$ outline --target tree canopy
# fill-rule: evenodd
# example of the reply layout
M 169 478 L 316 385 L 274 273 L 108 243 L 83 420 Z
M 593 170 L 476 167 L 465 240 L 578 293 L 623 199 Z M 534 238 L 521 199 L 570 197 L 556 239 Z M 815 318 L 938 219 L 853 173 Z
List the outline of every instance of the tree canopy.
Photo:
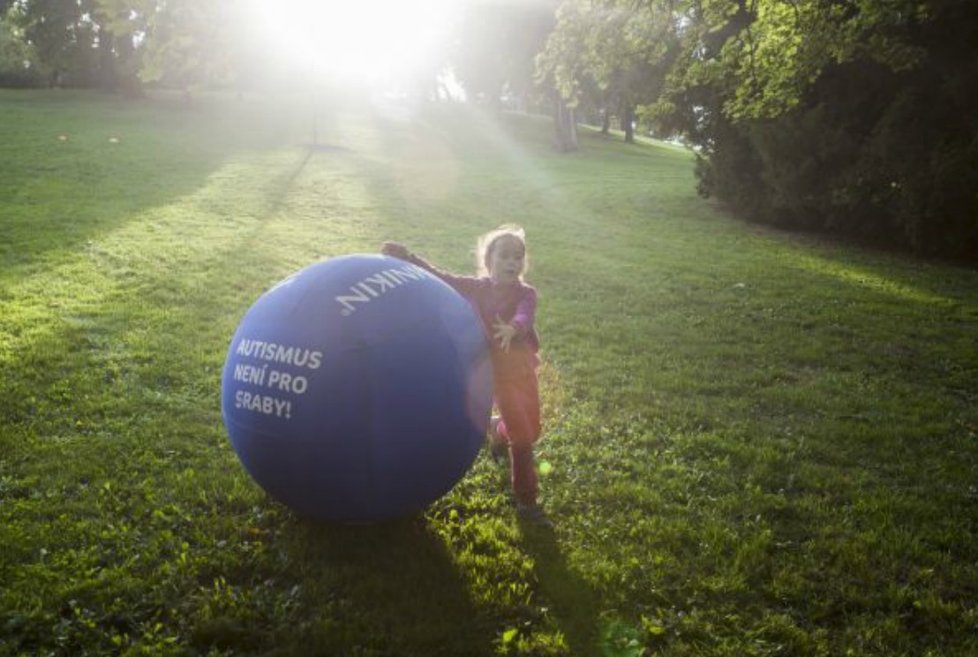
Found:
M 141 94 L 143 82 L 163 80 L 176 85 L 210 82 L 218 78 L 215 71 L 224 59 L 228 44 L 219 42 L 226 29 L 228 16 L 219 14 L 219 8 L 231 8 L 224 0 L 8 0 L 0 4 L 8 42 L 15 36 L 18 47 L 33 57 L 32 82 L 58 86 L 94 87 L 136 95 Z
M 919 253 L 978 259 L 978 130 L 978 71 L 975 46 L 978 35 L 978 5 L 964 0 L 738 0 L 687 3 L 683 11 L 686 33 L 682 55 L 671 69 L 665 94 L 646 111 L 649 118 L 687 136 L 701 154 L 699 169 L 701 191 L 718 197 L 746 218 L 781 225 L 837 232 L 873 242 L 910 247 Z

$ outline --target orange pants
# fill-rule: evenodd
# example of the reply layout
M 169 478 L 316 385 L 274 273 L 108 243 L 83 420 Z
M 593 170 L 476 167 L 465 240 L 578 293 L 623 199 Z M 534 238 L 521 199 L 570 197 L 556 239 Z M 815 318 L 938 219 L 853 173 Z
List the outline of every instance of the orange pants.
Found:
M 495 402 L 502 418 L 496 429 L 501 437 L 509 446 L 510 456 L 512 488 L 517 501 L 524 504 L 531 504 L 536 502 L 538 491 L 538 483 L 533 454 L 533 446 L 539 439 L 541 432 L 540 409 L 537 377 L 534 369 L 530 368 L 528 372 L 524 373 L 518 378 L 497 378 L 494 387 Z

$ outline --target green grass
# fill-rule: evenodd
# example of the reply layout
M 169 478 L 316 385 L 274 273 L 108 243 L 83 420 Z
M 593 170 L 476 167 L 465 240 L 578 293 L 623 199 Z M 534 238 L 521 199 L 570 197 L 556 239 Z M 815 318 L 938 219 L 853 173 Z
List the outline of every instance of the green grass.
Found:
M 320 140 L 335 148 L 309 151 L 309 114 L 302 99 L 209 99 L 188 110 L 164 97 L 131 105 L 106 97 L 50 92 L 0 92 L 0 655 L 791 655 L 978 655 L 978 276 L 975 272 L 763 231 L 731 220 L 695 194 L 690 155 L 666 145 L 625 146 L 588 133 L 576 155 L 551 153 L 548 122 L 518 116 L 497 121 L 458 109 L 430 109 L 416 116 L 337 109 L 320 117 Z M 505 474 L 484 455 L 452 492 L 418 517 L 380 526 L 330 526 L 305 521 L 266 497 L 239 466 L 220 420 L 220 373 L 229 340 L 242 314 L 264 290 L 293 271 L 327 256 L 376 250 L 383 239 L 401 240 L 445 267 L 469 271 L 475 236 L 505 220 L 526 225 L 540 305 L 546 431 L 539 448 L 544 503 L 557 525 L 553 534 L 520 526 L 508 500 Z

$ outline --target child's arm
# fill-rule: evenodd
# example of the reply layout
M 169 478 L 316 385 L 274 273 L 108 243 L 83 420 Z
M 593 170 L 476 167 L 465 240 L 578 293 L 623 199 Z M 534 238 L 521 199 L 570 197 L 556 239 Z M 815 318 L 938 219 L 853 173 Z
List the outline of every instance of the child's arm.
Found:
M 494 339 L 498 340 L 501 347 L 504 351 L 508 351 L 512 340 L 528 333 L 533 329 L 537 299 L 535 290 L 531 287 L 527 287 L 523 297 L 517 307 L 515 314 L 509 322 L 505 322 L 498 315 L 493 325 Z
M 469 297 L 474 291 L 479 279 L 471 276 L 462 276 L 445 271 L 438 268 L 412 252 L 405 246 L 396 242 L 383 242 L 381 252 L 385 255 L 397 258 L 418 266 L 438 277 L 464 296 Z
M 410 258 L 411 254 L 407 247 L 399 243 L 390 241 L 386 241 L 382 244 L 381 253 L 388 256 L 406 260 Z
M 523 334 L 532 330 L 534 326 L 537 303 L 537 295 L 534 288 L 527 286 L 525 294 L 518 305 L 515 313 L 510 323 L 516 329 L 518 334 Z

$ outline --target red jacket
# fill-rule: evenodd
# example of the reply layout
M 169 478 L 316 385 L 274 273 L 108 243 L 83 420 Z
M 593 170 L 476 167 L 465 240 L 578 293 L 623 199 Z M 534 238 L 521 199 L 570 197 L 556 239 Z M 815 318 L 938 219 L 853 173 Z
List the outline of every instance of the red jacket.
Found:
M 539 339 L 534 327 L 534 322 L 537 303 L 537 293 L 533 287 L 522 282 L 510 284 L 496 284 L 488 277 L 462 276 L 440 270 L 418 256 L 411 254 L 407 260 L 425 269 L 438 277 L 452 287 L 470 302 L 478 314 L 491 345 L 494 368 L 497 378 L 523 374 L 527 366 L 534 368 L 538 364 Z M 499 320 L 509 323 L 518 330 L 512 341 L 508 352 L 503 351 L 497 341 L 492 339 L 493 325 Z

